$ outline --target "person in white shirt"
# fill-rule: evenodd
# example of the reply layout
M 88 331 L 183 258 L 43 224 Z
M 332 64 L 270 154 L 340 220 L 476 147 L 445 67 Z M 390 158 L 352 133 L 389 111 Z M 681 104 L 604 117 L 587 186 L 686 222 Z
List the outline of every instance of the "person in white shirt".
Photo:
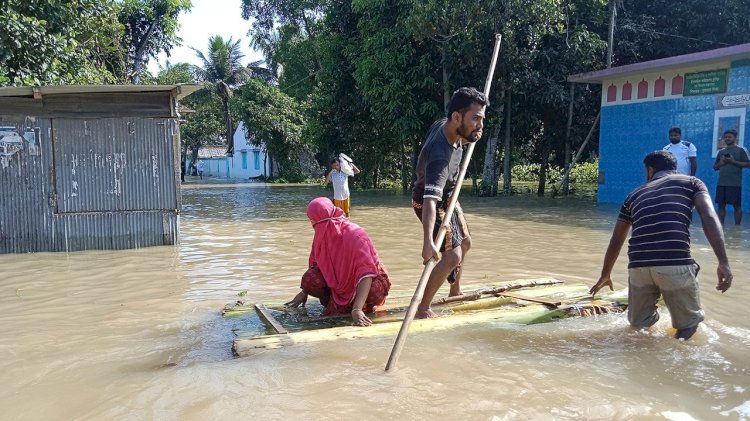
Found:
M 197 163 L 197 170 L 198 174 L 200 177 L 201 180 L 204 172 L 204 161 L 200 160 Z
M 348 184 L 348 179 L 349 175 L 341 171 L 341 167 L 338 157 L 331 162 L 331 170 L 326 177 L 324 183 L 325 187 L 330 181 L 333 185 L 334 193 L 333 201 L 334 205 L 342 209 L 346 217 L 348 218 L 350 214 L 350 194 Z M 353 163 L 351 164 L 354 174 L 358 174 L 360 171 Z
M 697 169 L 697 150 L 694 144 L 681 140 L 681 129 L 678 127 L 673 127 L 669 129 L 669 141 L 671 142 L 662 149 L 673 154 L 677 160 L 677 173 L 690 176 L 695 176 Z

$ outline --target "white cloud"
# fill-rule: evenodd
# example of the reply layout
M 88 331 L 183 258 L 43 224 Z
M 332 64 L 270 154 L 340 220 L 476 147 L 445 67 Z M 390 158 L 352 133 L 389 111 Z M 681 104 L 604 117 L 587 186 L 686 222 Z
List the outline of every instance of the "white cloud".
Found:
M 188 47 L 194 47 L 204 52 L 207 50 L 209 37 L 213 35 L 219 35 L 226 39 L 231 37 L 233 41 L 241 40 L 240 45 L 244 54 L 243 65 L 263 58 L 262 53 L 254 51 L 249 45 L 249 40 L 247 32 L 251 25 L 250 21 L 244 20 L 241 15 L 241 0 L 192 0 L 193 6 L 191 12 L 181 14 L 179 18 L 181 26 L 179 35 L 182 40 L 182 46 L 173 48 L 169 58 L 163 53 L 148 63 L 148 70 L 154 74 L 158 73 L 158 63 L 165 64 L 166 60 L 173 64 L 183 62 L 194 64 L 200 64 L 194 52 Z

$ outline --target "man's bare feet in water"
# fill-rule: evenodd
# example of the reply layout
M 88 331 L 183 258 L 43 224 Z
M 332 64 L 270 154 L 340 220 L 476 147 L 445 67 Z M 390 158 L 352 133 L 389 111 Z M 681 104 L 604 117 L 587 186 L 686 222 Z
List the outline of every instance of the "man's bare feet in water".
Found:
M 431 308 L 429 308 L 425 310 L 420 310 L 418 309 L 415 315 L 416 319 L 435 318 L 439 317 L 436 313 L 431 310 Z

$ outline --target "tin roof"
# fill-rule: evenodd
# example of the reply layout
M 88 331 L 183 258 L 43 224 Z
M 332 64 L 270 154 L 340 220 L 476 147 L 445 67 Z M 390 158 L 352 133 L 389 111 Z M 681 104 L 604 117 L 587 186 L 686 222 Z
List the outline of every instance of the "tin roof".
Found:
M 746 58 L 750 58 L 750 43 L 738 45 L 717 49 L 671 57 L 638 63 L 601 70 L 577 74 L 568 76 L 567 80 L 570 82 L 585 83 L 601 83 L 606 79 L 610 79 L 636 73 L 681 67 L 688 65 L 698 65 Z
M 180 99 L 191 94 L 196 91 L 202 89 L 204 85 L 184 85 L 179 85 L 63 85 L 31 87 L 0 87 L 0 97 L 29 97 L 62 94 L 110 93 L 163 92 L 170 92 L 174 91 L 178 99 Z
M 198 158 L 206 158 L 221 157 L 225 157 L 227 152 L 227 146 L 220 146 L 212 145 L 210 146 L 201 146 L 198 151 Z

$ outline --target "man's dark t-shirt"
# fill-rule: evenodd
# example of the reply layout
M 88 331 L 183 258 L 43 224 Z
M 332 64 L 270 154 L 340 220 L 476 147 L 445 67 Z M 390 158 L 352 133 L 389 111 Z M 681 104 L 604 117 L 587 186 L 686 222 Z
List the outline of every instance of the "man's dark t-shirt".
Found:
M 427 138 L 419 156 L 416 169 L 417 179 L 412 191 L 412 199 L 416 202 L 422 204 L 425 198 L 433 198 L 442 202 L 442 206 L 447 206 L 448 200 L 455 186 L 458 176 L 463 153 L 460 143 L 455 147 L 449 143 L 443 131 L 443 129 L 448 119 L 444 118 L 433 123 L 428 132 Z
M 719 176 L 717 184 L 719 186 L 742 186 L 742 168 L 731 164 L 726 164 L 719 168 Z M 747 151 L 743 147 L 735 146 L 722 148 L 718 153 L 715 162 L 716 165 L 722 159 L 724 155 L 730 155 L 735 161 L 742 162 L 746 162 L 750 161 Z

